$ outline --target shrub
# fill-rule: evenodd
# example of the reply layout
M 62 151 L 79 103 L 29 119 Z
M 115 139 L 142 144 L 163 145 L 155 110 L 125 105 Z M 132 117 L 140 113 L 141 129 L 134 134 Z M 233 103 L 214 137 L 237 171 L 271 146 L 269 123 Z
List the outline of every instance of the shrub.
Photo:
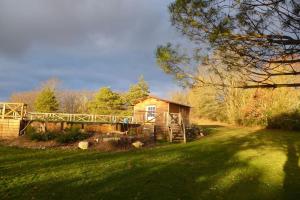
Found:
M 30 140 L 39 141 L 47 141 L 52 140 L 56 138 L 58 134 L 54 132 L 49 132 L 43 133 L 37 132 L 35 128 L 29 126 L 26 130 L 26 134 L 29 138 Z
M 127 135 L 133 136 L 137 135 L 137 133 L 135 129 L 131 129 L 131 127 L 128 131 Z
M 37 131 L 34 127 L 30 126 L 28 126 L 27 128 L 26 126 L 25 133 L 27 135 L 29 135 L 33 133 L 37 133 Z
M 187 129 L 186 133 L 188 138 L 191 139 L 195 139 L 201 134 L 199 133 L 204 131 L 198 126 L 193 124 L 192 125 L 189 129 Z
M 281 129 L 290 130 L 300 130 L 300 113 L 296 111 L 288 113 L 283 113 L 279 115 L 272 117 L 269 118 L 267 128 Z
M 112 146 L 116 148 L 125 149 L 126 149 L 130 148 L 133 141 L 127 137 L 122 137 L 118 140 L 112 140 L 107 142 Z
M 66 129 L 64 133 L 51 132 L 41 133 L 37 131 L 34 127 L 29 126 L 29 127 L 26 128 L 26 135 L 28 136 L 30 140 L 39 141 L 46 141 L 55 140 L 60 143 L 70 143 L 78 141 L 83 140 L 91 136 L 91 134 L 85 133 L 81 133 L 79 128 L 74 127 L 69 129 Z
M 61 134 L 56 138 L 57 142 L 62 143 L 71 143 L 82 140 L 89 138 L 92 135 L 88 133 L 81 133 L 79 128 L 71 128 L 64 131 L 66 132 Z

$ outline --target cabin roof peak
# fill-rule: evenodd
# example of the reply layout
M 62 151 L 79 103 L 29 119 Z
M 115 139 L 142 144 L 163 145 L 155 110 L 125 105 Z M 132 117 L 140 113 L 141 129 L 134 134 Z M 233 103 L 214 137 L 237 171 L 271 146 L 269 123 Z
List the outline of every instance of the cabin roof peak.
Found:
M 137 103 L 139 103 L 147 99 L 152 98 L 162 101 L 169 103 L 170 103 L 186 107 L 190 107 L 188 108 L 192 107 L 189 105 L 177 102 L 163 98 L 150 94 L 151 95 L 149 95 L 146 97 L 142 99 Z

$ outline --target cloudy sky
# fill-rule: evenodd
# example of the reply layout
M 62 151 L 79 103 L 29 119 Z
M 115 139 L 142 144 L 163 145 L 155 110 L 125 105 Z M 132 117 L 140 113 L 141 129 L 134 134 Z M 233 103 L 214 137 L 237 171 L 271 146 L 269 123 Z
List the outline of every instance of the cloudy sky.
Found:
M 156 66 L 154 52 L 157 45 L 172 42 L 178 43 L 181 39 L 179 34 L 170 23 L 167 7 L 171 0 L 65 0 L 0 0 L 0 101 L 8 98 L 11 92 L 27 90 L 37 88 L 40 82 L 52 77 L 56 77 L 62 81 L 62 87 L 69 89 L 84 89 L 95 90 L 102 86 L 109 86 L 115 90 L 122 91 L 127 90 L 128 85 L 134 83 L 142 73 L 150 85 L 152 92 L 162 96 L 168 91 L 177 88 L 176 84 Z

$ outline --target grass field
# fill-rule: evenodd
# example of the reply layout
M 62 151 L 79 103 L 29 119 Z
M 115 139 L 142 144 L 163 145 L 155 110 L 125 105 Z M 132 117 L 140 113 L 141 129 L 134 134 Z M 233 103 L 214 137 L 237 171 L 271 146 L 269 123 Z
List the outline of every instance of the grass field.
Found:
M 146 199 L 235 199 L 240 200 L 253 199 L 300 199 L 300 172 L 299 163 L 300 141 L 300 133 L 294 132 L 227 127 L 210 125 L 208 127 L 210 134 L 202 139 L 186 144 L 176 144 L 166 145 L 152 149 L 147 149 L 127 152 L 109 153 L 103 153 L 95 151 L 63 150 L 33 150 L 8 147 L 0 147 L 0 199 Z

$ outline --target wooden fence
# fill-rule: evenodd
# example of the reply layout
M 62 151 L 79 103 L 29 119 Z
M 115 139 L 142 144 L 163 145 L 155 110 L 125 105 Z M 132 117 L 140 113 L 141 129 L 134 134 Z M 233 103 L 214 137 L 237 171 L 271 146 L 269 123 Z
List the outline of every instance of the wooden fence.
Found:
M 28 112 L 25 117 L 24 119 L 32 121 L 45 121 L 60 122 L 58 121 L 65 122 L 88 122 L 109 123 L 133 123 L 133 121 L 132 116 L 122 116 L 104 115 L 84 114 L 78 114 L 58 113 L 44 113 L 32 112 Z

